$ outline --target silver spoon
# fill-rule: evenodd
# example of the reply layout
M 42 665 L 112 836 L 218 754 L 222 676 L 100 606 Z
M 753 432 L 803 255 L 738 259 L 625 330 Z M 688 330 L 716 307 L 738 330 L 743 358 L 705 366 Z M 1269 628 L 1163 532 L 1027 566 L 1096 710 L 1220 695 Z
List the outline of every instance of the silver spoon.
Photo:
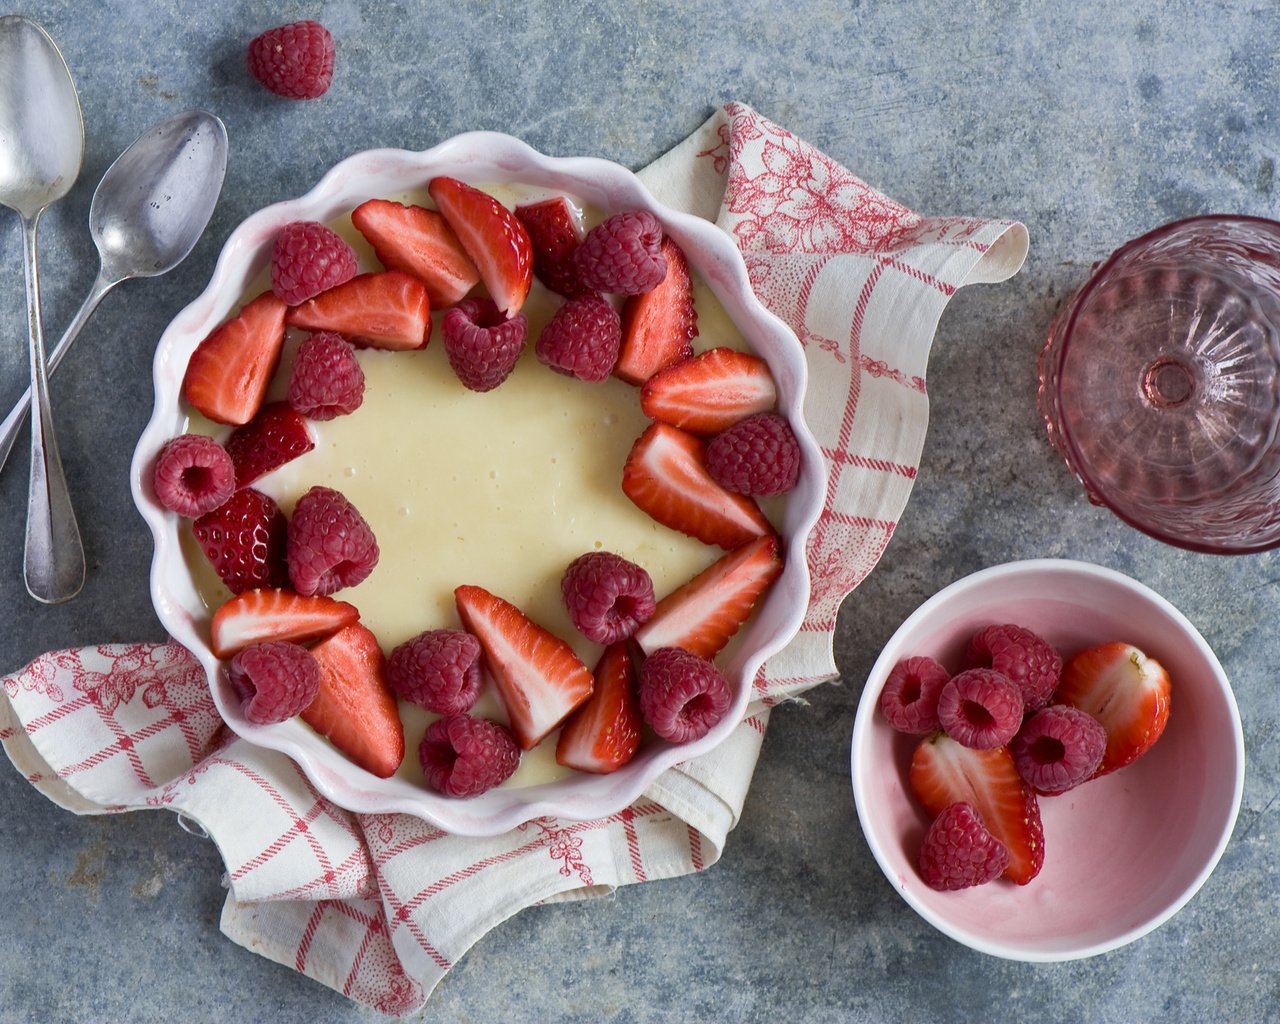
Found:
M 45 208 L 68 193 L 79 174 L 84 150 L 83 122 L 74 83 L 59 50 L 41 26 L 21 16 L 0 17 L 0 204 L 14 209 L 21 217 L 27 297 L 32 401 L 32 454 L 24 562 L 24 575 L 28 592 L 43 603 L 57 603 L 74 597 L 83 585 L 85 573 L 84 553 L 55 440 L 48 395 L 37 264 L 37 223 Z
M 116 285 L 131 278 L 156 276 L 170 271 L 186 258 L 204 231 L 219 197 L 227 167 L 228 145 L 226 129 L 217 116 L 193 109 L 150 127 L 131 144 L 106 171 L 93 195 L 89 216 L 90 230 L 100 256 L 99 272 L 82 305 L 56 346 L 49 353 L 48 372 L 53 373 L 102 299 Z M 4 465 L 27 414 L 32 392 L 28 389 L 0 425 L 0 468 Z

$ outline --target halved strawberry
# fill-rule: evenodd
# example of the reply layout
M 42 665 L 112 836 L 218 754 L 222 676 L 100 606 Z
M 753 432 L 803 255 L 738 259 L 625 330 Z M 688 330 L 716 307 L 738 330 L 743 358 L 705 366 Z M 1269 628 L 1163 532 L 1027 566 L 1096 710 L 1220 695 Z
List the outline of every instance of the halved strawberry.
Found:
M 680 647 L 708 660 L 714 658 L 735 634 L 750 614 L 759 597 L 781 572 L 783 567 L 777 536 L 769 535 L 754 540 L 723 556 L 700 574 L 663 598 L 657 605 L 653 616 L 635 631 L 635 640 L 647 654 L 664 647 Z
M 660 370 L 692 355 L 692 340 L 698 333 L 691 281 L 686 258 L 674 241 L 666 236 L 661 245 L 667 260 L 668 271 L 663 281 L 650 291 L 629 297 L 622 308 L 622 349 L 613 374 L 631 384 L 642 384 Z
M 1169 717 L 1171 702 L 1171 680 L 1163 666 L 1136 647 L 1122 642 L 1110 642 L 1079 652 L 1064 665 L 1061 680 L 1051 701 L 1076 707 L 1094 716 L 1103 726 L 1107 734 L 1107 746 L 1095 777 L 1127 765 L 1151 747 L 1163 732 Z
M 312 450 L 316 445 L 305 418 L 285 401 L 265 404 L 250 422 L 234 430 L 225 445 L 235 468 L 237 486 L 242 487 L 284 464 Z
M 425 285 L 432 309 L 443 309 L 456 304 L 480 281 L 480 273 L 440 212 L 380 199 L 370 199 L 351 212 L 352 222 L 370 244 L 386 269 L 403 271 L 419 279 Z
M 658 522 L 710 544 L 732 550 L 754 539 L 774 532 L 771 525 L 754 501 L 747 497 L 727 491 L 712 479 L 705 467 L 705 443 L 693 435 L 664 423 L 652 423 L 633 446 L 624 466 L 622 489 L 633 502 Z
M 1038 804 L 1034 791 L 1022 781 L 1008 747 L 979 750 L 963 746 L 939 730 L 921 740 L 914 753 L 910 771 L 910 786 L 928 812 L 935 817 L 951 804 L 967 801 L 978 812 L 987 829 L 1009 850 L 1009 862 L 1003 876 L 1019 884 L 1026 884 L 1040 872 L 1044 857 L 1044 837 Z
M 289 583 L 287 560 L 287 519 L 272 498 L 251 487 L 244 487 L 235 491 L 222 506 L 196 519 L 193 524 L 193 533 L 206 557 L 224 584 L 235 594 L 258 587 L 286 587 Z
M 289 310 L 286 321 L 289 325 L 315 331 L 331 330 L 381 349 L 400 350 L 422 348 L 429 342 L 431 325 L 429 300 L 424 284 L 415 277 L 400 271 L 390 270 L 385 272 L 361 274 Z
M 599 774 L 611 773 L 630 761 L 638 748 L 643 721 L 636 690 L 636 671 L 626 642 L 622 641 L 606 647 L 594 671 L 594 689 L 590 698 L 575 711 L 561 730 L 556 749 L 556 760 L 561 765 L 583 771 Z
M 259 410 L 278 362 L 285 337 L 285 317 L 288 306 L 268 290 L 244 306 L 235 317 L 219 326 L 199 344 L 189 360 L 183 383 L 183 391 L 187 402 L 210 420 L 235 425 L 247 423 Z
M 374 633 L 361 624 L 354 622 L 311 648 L 311 653 L 320 667 L 320 686 L 316 698 L 300 715 L 304 720 L 362 768 L 381 779 L 395 774 L 405 755 L 405 740 L 396 700 L 385 679 L 385 660 Z
M 253 644 L 274 640 L 308 641 L 331 634 L 358 620 L 359 612 L 353 605 L 324 596 L 302 596 L 288 589 L 262 588 L 244 592 L 226 602 L 214 613 L 211 623 L 211 647 L 216 656 L 224 659 Z
M 493 677 L 509 717 L 513 734 L 523 749 L 531 749 L 592 694 L 593 675 L 568 644 L 527 618 L 517 607 L 481 588 L 463 585 L 455 589 L 456 606 L 463 625 L 480 642 L 486 666 Z
M 573 255 L 585 235 L 581 214 L 564 196 L 557 196 L 534 203 L 517 206 L 514 212 L 528 233 L 532 248 L 533 272 L 546 287 L 568 299 L 589 293 L 580 283 Z
M 528 295 L 532 281 L 532 248 L 528 234 L 518 218 L 492 196 L 453 178 L 437 177 L 428 184 L 428 191 L 478 270 L 488 292 L 497 306 L 509 317 L 519 311 Z
M 749 415 L 772 410 L 778 401 L 776 385 L 766 362 L 754 355 L 719 346 L 657 372 L 643 384 L 641 392 L 641 409 L 651 418 L 700 434 L 717 434 Z

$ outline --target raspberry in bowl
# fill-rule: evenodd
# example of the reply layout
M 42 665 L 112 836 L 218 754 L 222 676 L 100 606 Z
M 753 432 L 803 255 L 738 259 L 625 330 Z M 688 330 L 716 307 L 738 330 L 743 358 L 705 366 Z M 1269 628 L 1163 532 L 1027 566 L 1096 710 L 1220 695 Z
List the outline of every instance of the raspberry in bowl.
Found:
M 924 919 L 957 941 L 988 954 L 1031 962 L 1067 960 L 1105 952 L 1138 939 L 1168 919 L 1192 897 L 1217 864 L 1234 826 L 1242 795 L 1244 751 L 1240 719 L 1230 685 L 1217 658 L 1194 626 L 1166 600 L 1128 576 L 1088 563 L 1049 559 L 1010 563 L 980 571 L 941 590 L 910 615 L 884 647 L 865 684 L 853 730 L 851 762 L 855 806 L 868 846 L 893 887 Z M 986 678 L 1006 673 L 1007 688 L 1023 693 L 1014 739 L 983 748 L 989 738 L 970 735 L 970 725 L 1005 724 L 1008 694 Z M 1057 674 L 1056 656 L 1064 662 L 1051 691 L 1045 678 Z
M 613 814 L 635 799 L 662 770 L 711 748 L 736 727 L 760 664 L 795 635 L 808 597 L 804 544 L 824 498 L 821 457 L 800 416 L 806 369 L 796 337 L 754 299 L 737 248 L 714 225 L 660 206 L 629 171 L 597 159 L 548 159 L 506 135 L 473 132 L 424 152 L 373 150 L 338 164 L 308 195 L 255 213 L 231 234 L 206 291 L 173 320 L 155 360 L 156 408 L 134 456 L 134 496 L 156 539 L 152 596 L 164 625 L 205 664 L 219 711 L 237 733 L 294 758 L 324 795 L 352 811 L 412 813 L 459 834 L 495 834 L 541 814 L 583 819 Z M 745 360 L 752 391 L 740 415 L 770 410 L 790 423 L 801 462 L 795 486 L 779 498 L 724 493 L 723 510 L 691 530 L 687 510 L 672 517 L 669 478 L 702 460 L 703 439 L 725 427 L 673 426 L 669 410 Z M 322 631 L 295 637 L 327 668 L 345 664 L 400 684 L 380 687 L 378 717 L 399 720 L 400 740 L 342 747 L 337 698 L 322 685 L 313 714 L 265 726 L 249 721 L 225 670 L 239 643 L 258 639 L 265 611 L 277 621 L 318 614 Z M 728 700 L 689 691 L 688 700 L 715 712 L 670 740 L 642 722 L 633 756 L 593 748 L 580 725 L 557 760 L 557 726 L 594 685 L 612 702 L 618 645 L 629 645 L 637 677 L 641 652 L 691 646 L 723 676 Z M 466 245 L 468 224 L 519 207 L 536 246 L 532 289 L 477 259 L 427 252 L 437 269 L 424 296 L 418 268 L 386 245 L 405 209 L 424 221 L 464 210 L 455 235 Z M 238 489 L 204 529 L 164 507 L 152 467 L 163 444 L 186 433 L 214 436 L 233 454 Z M 217 376 L 192 371 L 212 335 L 277 331 L 282 316 L 287 330 L 279 363 L 252 408 L 235 408 L 234 430 L 200 414 L 223 409 Z M 309 275 L 269 265 L 280 230 L 299 221 L 325 225 L 356 251 L 356 274 L 316 231 L 303 239 L 341 271 L 315 296 L 274 297 L 272 270 L 291 290 Z M 645 618 L 623 617 L 618 641 L 580 586 L 568 601 L 561 582 L 575 559 L 608 551 L 645 570 L 652 594 L 629 575 L 597 574 L 588 581 Z M 505 664 L 517 620 L 531 651 L 550 637 L 568 670 L 524 711 L 522 665 Z M 588 229 L 637 212 L 582 259 L 615 293 L 581 290 L 565 213 L 580 210 Z M 426 632 L 465 630 L 479 638 L 485 683 L 472 706 L 467 652 L 396 651 Z M 689 611 L 708 591 L 750 609 L 736 636 L 692 636 Z M 633 342 L 648 326 L 686 338 L 676 359 Z M 502 769 L 453 778 L 439 766 L 452 757 L 500 760 Z M 506 745 L 469 721 L 496 721 L 518 742 L 520 761 L 508 773 Z M 397 312 L 391 323 L 351 317 L 351 309 L 389 301 Z M 600 379 L 600 343 L 611 344 L 611 330 L 621 334 L 614 370 Z M 580 331 L 544 331 L 570 314 L 591 333 L 585 352 L 574 349 Z M 631 255 L 632 273 L 607 277 L 611 244 Z M 406 679 L 402 668 L 439 663 L 450 678 Z M 700 369 L 645 390 L 669 362 Z M 527 319 L 524 348 L 504 337 L 518 317 Z M 687 343 L 693 315 L 676 300 L 683 293 L 696 313 L 700 336 Z M 397 667 L 368 667 L 381 656 Z

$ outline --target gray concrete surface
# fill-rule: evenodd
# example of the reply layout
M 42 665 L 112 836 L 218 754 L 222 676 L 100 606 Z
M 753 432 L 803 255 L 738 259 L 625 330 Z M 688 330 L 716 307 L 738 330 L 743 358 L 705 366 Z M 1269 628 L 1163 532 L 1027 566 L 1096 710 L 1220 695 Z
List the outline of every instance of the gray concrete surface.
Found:
M 934 417 L 914 498 L 878 569 L 844 607 L 837 646 L 843 680 L 776 714 L 743 818 L 721 862 L 700 876 L 622 890 L 609 901 L 531 909 L 484 937 L 436 992 L 423 1019 L 470 1021 L 1262 1021 L 1280 1018 L 1279 759 L 1277 752 L 1280 593 L 1275 555 L 1218 558 L 1162 547 L 1089 505 L 1044 440 L 1033 404 L 1036 353 L 1058 299 L 1116 244 L 1172 217 L 1210 211 L 1274 213 L 1280 8 L 1223 0 L 902 2 L 556 3 L 246 3 L 45 2 L 26 7 L 62 45 L 83 97 L 87 146 L 83 179 L 41 228 L 46 325 L 55 337 L 77 307 L 96 270 L 85 222 L 93 186 L 111 160 L 145 125 L 186 107 L 205 106 L 226 120 L 233 149 L 224 197 L 194 257 L 167 278 L 123 284 L 103 305 L 53 386 L 65 462 L 85 535 L 91 574 L 83 596 L 62 608 L 37 607 L 20 584 L 25 475 L 19 459 L 0 476 L 0 669 L 10 671 L 50 647 L 162 637 L 146 590 L 150 543 L 126 489 L 131 449 L 150 411 L 150 354 L 166 322 L 203 287 L 224 237 L 254 208 L 304 191 L 337 159 L 368 146 L 424 147 L 463 129 L 500 128 L 551 154 L 598 154 L 638 168 L 683 138 L 720 102 L 738 98 L 817 144 L 863 177 L 922 212 L 1018 217 L 1031 228 L 1032 257 L 1009 284 L 963 290 L 942 320 L 928 374 Z M 987 565 L 1044 554 L 1086 559 L 1127 572 L 1164 594 L 1197 624 L 1227 666 L 1241 708 L 1249 762 L 1240 822 L 1219 868 L 1192 902 L 1160 930 L 1129 947 L 1085 962 L 1031 966 L 981 956 L 937 934 L 900 900 L 875 865 L 857 827 L 848 784 L 848 739 L 861 686 L 878 650 L 913 607 L 948 582 Z M 83 820 L 55 810 L 8 768 L 0 772 L 0 1021 L 337 1021 L 378 1019 L 328 990 L 231 944 L 218 933 L 220 859 L 212 845 L 185 834 L 166 813 Z M 241 59 L 247 41 L 266 26 L 309 15 L 328 23 L 339 41 L 338 74 L 329 95 L 311 104 L 275 100 L 247 79 Z M 0 214 L 0 399 L 16 396 L 25 373 L 17 218 Z

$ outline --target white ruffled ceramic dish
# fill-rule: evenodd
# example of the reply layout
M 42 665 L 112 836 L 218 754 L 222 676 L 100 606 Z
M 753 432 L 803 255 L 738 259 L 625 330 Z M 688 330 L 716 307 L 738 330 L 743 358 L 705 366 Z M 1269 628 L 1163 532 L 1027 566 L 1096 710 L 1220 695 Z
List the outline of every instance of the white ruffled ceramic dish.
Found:
M 586 820 L 615 814 L 635 800 L 663 770 L 712 749 L 734 729 L 749 702 L 751 683 L 763 661 L 786 645 L 799 629 L 810 591 L 804 544 L 822 508 L 825 476 L 820 452 L 801 415 L 807 368 L 796 336 L 754 298 L 742 258 L 730 238 L 709 222 L 658 204 L 635 175 L 619 165 L 595 158 L 551 158 L 504 134 L 479 132 L 460 135 L 422 153 L 389 149 L 363 151 L 336 165 L 307 195 L 266 208 L 246 219 L 227 239 L 207 289 L 175 318 L 160 340 L 154 363 L 155 409 L 137 447 L 131 473 L 134 500 L 155 536 L 150 588 L 157 613 L 173 637 L 194 652 L 206 668 L 218 710 L 236 734 L 295 759 L 320 792 L 340 806 L 362 813 L 403 812 L 423 818 L 454 834 L 494 835 L 540 815 Z M 179 519 L 156 502 L 149 476 L 154 457 L 165 441 L 186 429 L 187 413 L 180 394 L 187 360 L 199 342 L 240 304 L 250 284 L 268 263 L 272 241 L 281 226 L 294 220 L 332 221 L 369 198 L 399 195 L 441 174 L 480 184 L 518 184 L 566 192 L 603 211 L 646 208 L 656 214 L 754 350 L 768 361 L 779 388 L 779 408 L 795 427 L 803 458 L 800 482 L 788 498 L 782 530 L 787 557 L 784 571 L 734 645 L 724 666 L 735 696 L 729 715 L 702 739 L 682 746 L 652 740 L 626 767 L 606 777 L 578 773 L 541 785 L 500 787 L 468 800 L 449 799 L 398 775 L 382 780 L 360 769 L 298 720 L 258 727 L 246 721 L 209 644 L 209 614 L 183 554 Z M 418 736 L 406 735 L 406 758 L 415 758 Z

